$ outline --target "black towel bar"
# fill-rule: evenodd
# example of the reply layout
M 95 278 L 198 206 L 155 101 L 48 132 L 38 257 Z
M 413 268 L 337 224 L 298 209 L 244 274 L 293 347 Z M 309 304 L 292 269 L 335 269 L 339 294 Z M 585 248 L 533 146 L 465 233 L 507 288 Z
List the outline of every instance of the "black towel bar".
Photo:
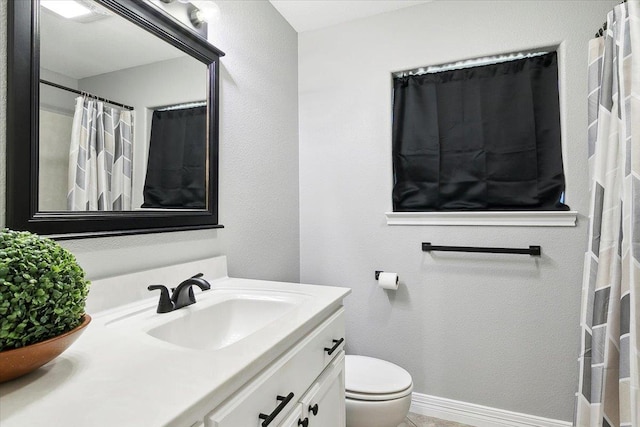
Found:
M 525 249 L 515 248 L 507 248 L 485 247 L 448 246 L 439 246 L 433 245 L 429 242 L 422 242 L 422 251 L 428 252 L 433 251 L 465 252 L 486 253 L 522 254 L 526 254 L 534 256 L 541 256 L 541 246 L 528 246 L 530 247 Z

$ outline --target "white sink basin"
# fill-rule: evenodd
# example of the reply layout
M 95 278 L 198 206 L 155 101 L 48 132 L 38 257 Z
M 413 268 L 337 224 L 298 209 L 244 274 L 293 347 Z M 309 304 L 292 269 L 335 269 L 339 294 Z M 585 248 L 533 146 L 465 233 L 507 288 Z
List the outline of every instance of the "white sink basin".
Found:
M 198 303 L 167 314 L 157 314 L 157 319 L 166 319 L 168 320 L 147 330 L 147 334 L 157 339 L 186 348 L 201 350 L 216 350 L 226 347 L 254 334 L 267 325 L 286 316 L 290 312 L 300 306 L 308 297 L 308 295 L 273 291 L 238 290 L 213 290 L 197 294 Z

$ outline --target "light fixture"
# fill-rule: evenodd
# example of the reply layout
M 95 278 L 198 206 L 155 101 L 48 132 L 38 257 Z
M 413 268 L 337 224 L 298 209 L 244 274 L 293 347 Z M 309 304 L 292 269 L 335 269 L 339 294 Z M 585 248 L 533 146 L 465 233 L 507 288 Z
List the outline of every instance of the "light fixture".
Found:
M 46 8 L 61 16 L 65 18 L 74 18 L 82 16 L 91 14 L 93 12 L 89 8 L 79 3 L 74 0 L 41 0 L 41 5 Z
M 199 28 L 208 20 L 207 14 L 201 9 L 200 9 L 192 4 L 189 7 L 188 12 L 189 18 L 194 27 Z
M 212 0 L 152 0 L 155 5 L 160 7 L 164 11 L 188 27 L 192 26 L 196 29 L 198 33 L 206 38 L 207 28 L 205 24 L 218 19 L 220 15 L 220 10 L 218 5 Z
M 209 0 L 191 0 L 191 6 L 195 7 L 198 11 L 194 14 L 197 21 L 211 23 L 220 19 L 221 12 L 219 7 L 217 3 L 213 1 Z M 192 13 L 191 12 L 192 8 L 189 8 L 189 14 L 193 25 L 197 27 L 196 23 L 193 22 L 195 18 L 191 18 Z

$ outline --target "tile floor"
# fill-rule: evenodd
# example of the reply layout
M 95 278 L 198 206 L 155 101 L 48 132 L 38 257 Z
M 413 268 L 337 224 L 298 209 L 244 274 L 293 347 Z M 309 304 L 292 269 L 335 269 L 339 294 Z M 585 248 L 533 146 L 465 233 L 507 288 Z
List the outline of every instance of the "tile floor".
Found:
M 398 427 L 473 427 L 467 425 L 458 423 L 425 416 L 413 413 L 409 413 L 407 417 Z

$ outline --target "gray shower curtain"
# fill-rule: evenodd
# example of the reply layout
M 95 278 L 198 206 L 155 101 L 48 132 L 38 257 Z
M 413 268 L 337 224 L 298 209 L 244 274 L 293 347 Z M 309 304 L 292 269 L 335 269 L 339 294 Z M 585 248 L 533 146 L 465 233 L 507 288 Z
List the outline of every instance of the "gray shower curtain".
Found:
M 640 1 L 636 0 L 618 5 L 607 17 L 607 30 L 605 36 L 589 41 L 589 118 L 588 143 L 591 201 L 588 251 L 585 256 L 581 316 L 582 344 L 579 384 L 574 421 L 574 426 L 640 426 L 640 364 L 638 338 L 640 322 L 640 161 Z
M 76 106 L 73 120 L 69 159 L 67 207 L 70 211 L 118 211 L 131 209 L 132 171 L 133 111 L 107 106 L 102 102 L 86 96 L 81 96 L 76 99 Z

